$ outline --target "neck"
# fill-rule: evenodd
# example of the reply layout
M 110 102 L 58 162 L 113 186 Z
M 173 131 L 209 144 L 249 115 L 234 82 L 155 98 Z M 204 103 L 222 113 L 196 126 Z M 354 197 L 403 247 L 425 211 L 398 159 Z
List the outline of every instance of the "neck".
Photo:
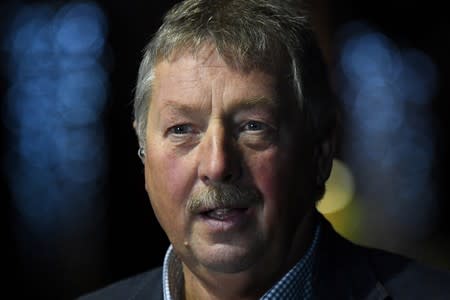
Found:
M 183 263 L 183 271 L 185 287 L 184 292 L 185 299 L 209 299 L 213 300 L 232 299 L 238 299 L 245 300 L 258 299 L 281 279 L 303 256 L 311 244 L 316 223 L 315 209 L 307 214 L 303 220 L 297 227 L 295 231 L 294 237 L 279 262 L 273 262 L 273 256 L 269 254 L 265 255 L 258 263 L 246 270 L 238 273 L 231 274 L 214 272 L 214 271 L 197 269 L 193 272 Z

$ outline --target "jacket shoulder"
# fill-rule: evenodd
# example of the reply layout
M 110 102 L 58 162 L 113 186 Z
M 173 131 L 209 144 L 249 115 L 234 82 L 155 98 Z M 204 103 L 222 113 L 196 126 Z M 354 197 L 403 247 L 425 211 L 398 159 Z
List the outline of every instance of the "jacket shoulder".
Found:
M 143 273 L 130 277 L 109 285 L 103 288 L 88 294 L 82 296 L 78 300 L 101 300 L 105 299 L 112 300 L 125 300 L 131 299 L 135 300 L 144 299 L 163 299 L 162 284 L 162 268 L 160 267 Z
M 437 269 L 430 267 L 406 257 L 386 251 L 357 245 L 337 234 L 328 221 L 322 218 L 323 233 L 319 244 L 317 264 L 315 271 L 315 282 L 317 299 L 410 299 L 450 299 L 450 271 Z
M 377 277 L 384 285 L 386 289 L 393 296 L 397 295 L 407 299 L 450 299 L 450 271 L 442 269 L 438 269 L 421 263 L 402 256 L 384 251 L 371 249 L 366 251 L 368 259 Z

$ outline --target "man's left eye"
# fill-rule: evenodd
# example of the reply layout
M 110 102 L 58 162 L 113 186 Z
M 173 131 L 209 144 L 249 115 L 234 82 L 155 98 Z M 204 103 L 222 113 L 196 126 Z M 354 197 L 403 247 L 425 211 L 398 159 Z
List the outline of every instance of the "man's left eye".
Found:
M 261 122 L 255 121 L 249 121 L 243 125 L 242 130 L 249 131 L 257 131 L 266 130 L 268 127 L 269 126 Z

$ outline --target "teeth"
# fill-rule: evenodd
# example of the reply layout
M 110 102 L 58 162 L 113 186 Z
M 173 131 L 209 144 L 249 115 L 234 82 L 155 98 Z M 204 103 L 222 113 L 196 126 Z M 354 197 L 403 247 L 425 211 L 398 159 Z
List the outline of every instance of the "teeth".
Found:
M 220 208 L 222 209 L 217 209 L 213 210 L 210 212 L 208 214 L 209 217 L 221 220 L 225 219 L 226 215 L 230 212 L 230 209 L 226 208 Z

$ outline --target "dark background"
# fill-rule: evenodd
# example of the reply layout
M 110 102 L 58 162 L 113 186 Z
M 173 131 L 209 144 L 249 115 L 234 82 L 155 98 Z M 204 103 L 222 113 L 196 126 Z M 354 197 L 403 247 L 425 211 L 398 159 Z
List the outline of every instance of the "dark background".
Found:
M 108 166 L 103 196 L 106 204 L 104 215 L 105 232 L 106 236 L 101 263 L 95 264 L 86 263 L 73 270 L 63 270 L 58 267 L 57 259 L 46 257 L 40 249 L 41 242 L 26 234 L 18 237 L 15 230 L 15 213 L 10 190 L 3 171 L 0 184 L 0 199 L 2 215 L 4 262 L 2 269 L 6 282 L 6 299 L 70 299 L 114 281 L 161 264 L 168 242 L 154 217 L 144 189 L 143 167 L 136 154 L 138 147 L 132 127 L 132 102 L 134 85 L 142 50 L 160 24 L 163 13 L 177 1 L 101 1 L 97 2 L 103 9 L 109 21 L 108 43 L 109 49 L 110 93 L 104 116 L 106 131 Z M 450 32 L 449 19 L 441 1 L 341 1 L 314 1 L 315 22 L 321 43 L 328 61 L 332 64 L 334 45 L 334 28 L 350 20 L 364 19 L 377 26 L 385 34 L 398 43 L 423 50 L 431 57 L 438 67 L 439 77 L 439 91 L 432 101 L 432 111 L 437 145 L 434 160 L 436 190 L 439 201 L 440 213 L 435 232 L 450 242 L 450 205 L 447 199 L 447 173 L 449 169 L 449 144 L 447 131 L 449 127 L 448 108 L 450 77 Z M 18 243 L 19 239 L 28 239 L 32 254 L 24 256 Z M 0 95 L 4 95 L 9 86 L 3 74 L 0 83 Z M 2 126 L 1 153 L 2 157 L 8 146 Z M 62 243 L 56 235 L 53 240 L 55 247 L 65 247 L 71 243 Z M 76 242 L 89 243 L 89 236 L 80 236 Z M 0 17 L 9 12 L 4 5 Z M 25 1 L 25 3 L 40 3 L 37 1 Z M 79 255 L 82 262 L 84 253 Z

